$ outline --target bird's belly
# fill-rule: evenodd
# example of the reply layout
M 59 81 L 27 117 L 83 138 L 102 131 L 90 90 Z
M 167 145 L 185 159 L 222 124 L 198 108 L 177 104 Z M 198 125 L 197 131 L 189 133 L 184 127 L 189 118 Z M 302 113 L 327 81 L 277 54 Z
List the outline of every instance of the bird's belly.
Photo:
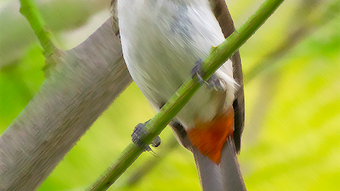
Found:
M 122 38 L 123 52 L 130 74 L 137 85 L 149 101 L 158 109 L 171 98 L 186 79 L 190 78 L 192 69 L 197 60 L 205 58 L 208 54 L 211 47 L 223 41 L 223 34 L 214 35 L 212 29 L 199 23 L 192 24 L 192 21 L 184 15 L 179 19 L 167 18 L 166 15 L 162 15 L 163 18 L 157 19 L 147 18 L 130 26 L 128 29 L 137 32 L 128 36 L 123 35 L 128 34 L 121 30 Z M 215 116 L 218 111 L 217 107 L 219 107 L 225 103 L 223 98 L 221 103 L 216 104 L 216 100 L 211 99 L 219 92 L 202 87 L 186 105 L 176 117 L 186 128 L 194 127 L 198 117 L 204 121 L 209 121 Z M 182 12 L 177 14 L 184 14 Z

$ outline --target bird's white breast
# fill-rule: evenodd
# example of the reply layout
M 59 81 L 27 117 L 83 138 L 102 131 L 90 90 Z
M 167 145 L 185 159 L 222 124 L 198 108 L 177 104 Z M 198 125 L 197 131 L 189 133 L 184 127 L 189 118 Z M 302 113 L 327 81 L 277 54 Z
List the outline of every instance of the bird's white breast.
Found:
M 190 77 L 192 68 L 198 59 L 204 59 L 208 54 L 212 46 L 216 46 L 222 42 L 224 38 L 218 23 L 210 9 L 209 4 L 203 2 L 200 4 L 182 4 L 187 0 L 118 0 L 118 13 L 120 32 L 124 58 L 127 64 L 128 69 L 133 79 L 148 100 L 157 108 L 168 101 L 169 98 L 175 93 L 185 80 Z M 177 116 L 178 120 L 187 128 L 194 127 L 195 121 L 199 118 L 204 121 L 210 120 L 219 112 L 216 105 L 222 105 L 225 103 L 216 104 L 212 97 L 212 91 L 203 86 L 193 97 Z M 225 70 L 221 73 L 232 79 L 232 68 L 230 60 L 224 64 Z M 228 91 L 232 91 L 228 93 L 229 96 L 227 100 L 233 99 L 233 83 Z

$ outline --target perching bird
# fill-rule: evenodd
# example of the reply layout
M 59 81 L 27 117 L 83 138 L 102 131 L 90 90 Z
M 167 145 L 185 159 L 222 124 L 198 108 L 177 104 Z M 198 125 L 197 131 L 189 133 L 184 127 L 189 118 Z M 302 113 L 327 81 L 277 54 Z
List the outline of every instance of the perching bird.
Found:
M 123 55 L 132 78 L 151 104 L 157 109 L 161 108 L 163 104 L 167 102 L 183 83 L 187 79 L 194 73 L 200 74 L 199 60 L 207 57 L 212 46 L 217 46 L 225 40 L 225 36 L 229 35 L 235 29 L 224 0 L 118 0 L 118 16 Z M 178 114 L 171 124 L 179 139 L 181 144 L 193 152 L 199 172 L 203 189 L 208 191 L 215 190 L 246 190 L 238 166 L 236 155 L 240 148 L 240 138 L 244 122 L 243 93 L 242 74 L 239 54 L 235 53 L 233 57 L 222 65 L 216 72 L 213 77 L 204 84 Z M 220 24 L 224 29 L 223 33 Z

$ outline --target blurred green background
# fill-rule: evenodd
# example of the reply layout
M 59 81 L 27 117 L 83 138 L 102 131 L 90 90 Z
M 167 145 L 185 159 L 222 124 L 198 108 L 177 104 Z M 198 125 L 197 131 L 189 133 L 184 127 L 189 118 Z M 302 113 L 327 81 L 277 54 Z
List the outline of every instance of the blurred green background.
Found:
M 243 65 L 245 82 L 246 122 L 239 159 L 242 171 L 248 190 L 340 190 L 340 53 L 340 18 L 338 13 L 340 1 L 297 0 L 285 2 L 265 24 L 240 50 Z M 155 113 L 134 83 L 128 87 L 72 149 L 38 190 L 82 190 L 95 181 L 130 142 L 130 136 L 136 124 L 150 119 Z M 19 12 L 19 2 L 11 0 L 0 0 L 0 133 L 5 130 L 38 91 L 44 79 L 42 69 L 45 60 L 40 46 L 28 22 Z M 59 48 L 70 49 L 83 41 L 103 23 L 110 15 L 110 0 L 36 0 L 39 8 L 53 36 L 53 41 Z M 145 162 L 155 158 L 160 151 L 173 139 L 171 130 L 167 128 L 161 135 L 163 144 L 154 150 L 155 154 L 145 152 L 109 190 L 201 190 L 193 158 L 189 152 L 180 146 L 174 147 L 155 168 L 134 186 L 126 187 L 127 181 Z M 237 28 L 244 23 L 263 1 L 253 0 L 226 0 Z

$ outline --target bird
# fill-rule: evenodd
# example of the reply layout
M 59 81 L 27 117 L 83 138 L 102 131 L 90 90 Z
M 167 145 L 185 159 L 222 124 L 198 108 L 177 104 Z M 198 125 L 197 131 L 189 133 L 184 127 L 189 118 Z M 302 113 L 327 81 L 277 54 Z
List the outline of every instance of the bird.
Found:
M 119 30 L 124 60 L 132 78 L 149 102 L 158 110 L 171 98 L 187 78 L 196 74 L 199 78 L 201 74 L 200 67 L 203 58 L 207 57 L 211 48 L 220 44 L 235 30 L 227 6 L 223 0 L 117 0 L 117 6 Z M 202 82 L 202 86 L 171 122 L 171 126 L 177 138 L 182 145 L 193 153 L 199 173 L 203 191 L 222 190 L 246 190 L 239 168 L 236 155 L 240 150 L 240 140 L 244 122 L 244 108 L 242 74 L 239 52 L 237 52 L 222 65 L 208 81 Z

